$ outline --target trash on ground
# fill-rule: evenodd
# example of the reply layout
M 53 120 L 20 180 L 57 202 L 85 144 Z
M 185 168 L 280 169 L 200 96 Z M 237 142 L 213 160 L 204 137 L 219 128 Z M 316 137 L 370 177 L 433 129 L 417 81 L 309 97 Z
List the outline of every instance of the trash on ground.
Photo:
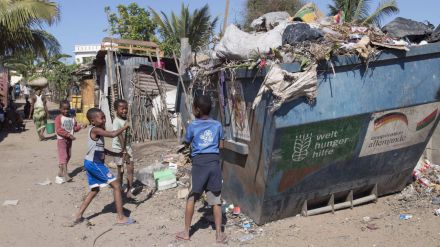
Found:
M 18 205 L 19 200 L 5 200 L 3 204 L 1 205 L 6 206 L 14 206 Z
M 400 214 L 399 217 L 399 219 L 404 220 L 408 220 L 412 218 L 413 216 L 410 214 Z
M 236 206 L 233 208 L 233 214 L 235 215 L 239 215 L 241 212 L 240 207 Z
M 432 203 L 432 204 L 436 205 L 440 205 L 440 197 L 433 197 L 431 201 Z
M 240 242 L 246 242 L 251 240 L 254 239 L 254 235 L 250 234 L 245 234 L 247 235 L 244 235 L 241 237 L 239 239 Z
M 440 216 L 440 208 L 438 209 L 436 209 L 434 213 L 436 216 Z
M 380 228 L 375 224 L 369 224 L 365 227 L 370 230 L 376 230 Z
M 37 183 L 37 185 L 46 186 L 46 185 L 50 185 L 52 182 L 47 178 L 45 181 Z
M 177 181 L 176 177 L 171 169 L 167 168 L 159 171 L 154 172 L 153 175 L 156 182 L 156 187 L 159 191 L 168 189 L 172 188 L 177 187 Z

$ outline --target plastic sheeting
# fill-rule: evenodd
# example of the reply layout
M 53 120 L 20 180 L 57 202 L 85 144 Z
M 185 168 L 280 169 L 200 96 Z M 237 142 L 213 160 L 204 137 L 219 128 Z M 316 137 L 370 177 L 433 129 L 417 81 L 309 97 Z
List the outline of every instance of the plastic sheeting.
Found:
M 290 18 L 290 14 L 289 13 L 284 11 L 279 11 L 281 12 L 271 12 L 267 13 L 252 21 L 253 22 L 249 25 L 255 30 L 270 30 L 277 26 L 280 22 L 285 21 L 289 18 Z
M 234 25 L 230 25 L 226 28 L 225 33 L 219 44 L 215 49 L 217 57 L 221 59 L 236 60 L 244 60 L 254 58 L 260 54 L 269 53 L 271 48 L 276 48 L 282 45 L 282 36 L 285 29 L 288 24 L 287 22 L 282 22 L 272 30 L 264 33 L 257 33 L 251 34 L 243 31 Z
M 317 65 L 313 65 L 303 72 L 291 73 L 284 70 L 276 63 L 270 70 L 266 76 L 253 103 L 253 107 L 254 109 L 261 101 L 263 94 L 270 91 L 274 97 L 273 105 L 271 108 L 271 112 L 278 110 L 282 105 L 283 103 L 291 101 L 303 96 L 305 96 L 310 99 L 316 99 L 317 81 L 317 70 L 316 72 Z

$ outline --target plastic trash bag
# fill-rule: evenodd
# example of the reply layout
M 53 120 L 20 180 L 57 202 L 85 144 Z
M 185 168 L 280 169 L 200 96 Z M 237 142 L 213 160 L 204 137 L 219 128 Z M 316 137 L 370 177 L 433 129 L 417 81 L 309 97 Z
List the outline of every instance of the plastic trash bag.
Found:
M 280 22 L 285 21 L 290 18 L 290 14 L 289 13 L 284 11 L 279 11 L 281 12 L 270 12 L 263 15 L 256 19 L 254 19 L 250 25 L 253 29 L 258 31 L 262 30 L 266 30 L 267 31 L 272 29 L 280 23 Z
M 282 39 L 282 43 L 283 45 L 288 44 L 292 45 L 292 44 L 305 41 L 310 41 L 317 40 L 323 37 L 323 33 L 320 30 L 312 28 L 307 24 L 305 23 L 296 23 L 298 24 L 293 24 L 286 27 L 283 34 Z
M 221 59 L 236 60 L 244 60 L 254 58 L 260 54 L 264 54 L 269 53 L 271 48 L 276 48 L 282 45 L 282 39 L 283 33 L 287 25 L 287 22 L 282 22 L 272 30 L 264 33 L 257 33 L 251 34 L 243 31 L 231 24 L 226 28 L 225 33 L 219 44 L 215 48 L 217 57 Z
M 392 21 L 384 26 L 381 30 L 389 36 L 396 39 L 405 38 L 412 42 L 417 43 L 427 38 L 433 31 L 431 27 L 421 22 L 418 22 L 413 20 L 400 17 L 397 17 Z
M 440 25 L 438 25 L 437 28 L 436 28 L 428 39 L 428 42 L 436 42 L 440 41 Z

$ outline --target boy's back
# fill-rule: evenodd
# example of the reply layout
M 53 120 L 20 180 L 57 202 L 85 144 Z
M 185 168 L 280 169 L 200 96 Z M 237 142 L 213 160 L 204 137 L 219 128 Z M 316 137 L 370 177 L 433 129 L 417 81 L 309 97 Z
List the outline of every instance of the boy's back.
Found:
M 219 142 L 223 137 L 223 132 L 221 123 L 218 121 L 209 118 L 207 119 L 197 119 L 192 121 L 188 126 L 185 137 L 185 143 L 191 143 L 192 147 L 192 157 L 193 157 L 199 154 L 219 154 Z

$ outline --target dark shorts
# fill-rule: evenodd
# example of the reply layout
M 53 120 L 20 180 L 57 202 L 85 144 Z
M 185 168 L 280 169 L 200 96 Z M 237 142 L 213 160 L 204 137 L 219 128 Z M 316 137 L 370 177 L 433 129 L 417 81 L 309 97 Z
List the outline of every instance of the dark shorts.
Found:
M 219 154 L 199 154 L 192 158 L 192 188 L 191 192 L 196 193 L 202 193 L 205 191 L 220 192 L 222 185 L 222 177 L 221 168 L 219 162 Z

